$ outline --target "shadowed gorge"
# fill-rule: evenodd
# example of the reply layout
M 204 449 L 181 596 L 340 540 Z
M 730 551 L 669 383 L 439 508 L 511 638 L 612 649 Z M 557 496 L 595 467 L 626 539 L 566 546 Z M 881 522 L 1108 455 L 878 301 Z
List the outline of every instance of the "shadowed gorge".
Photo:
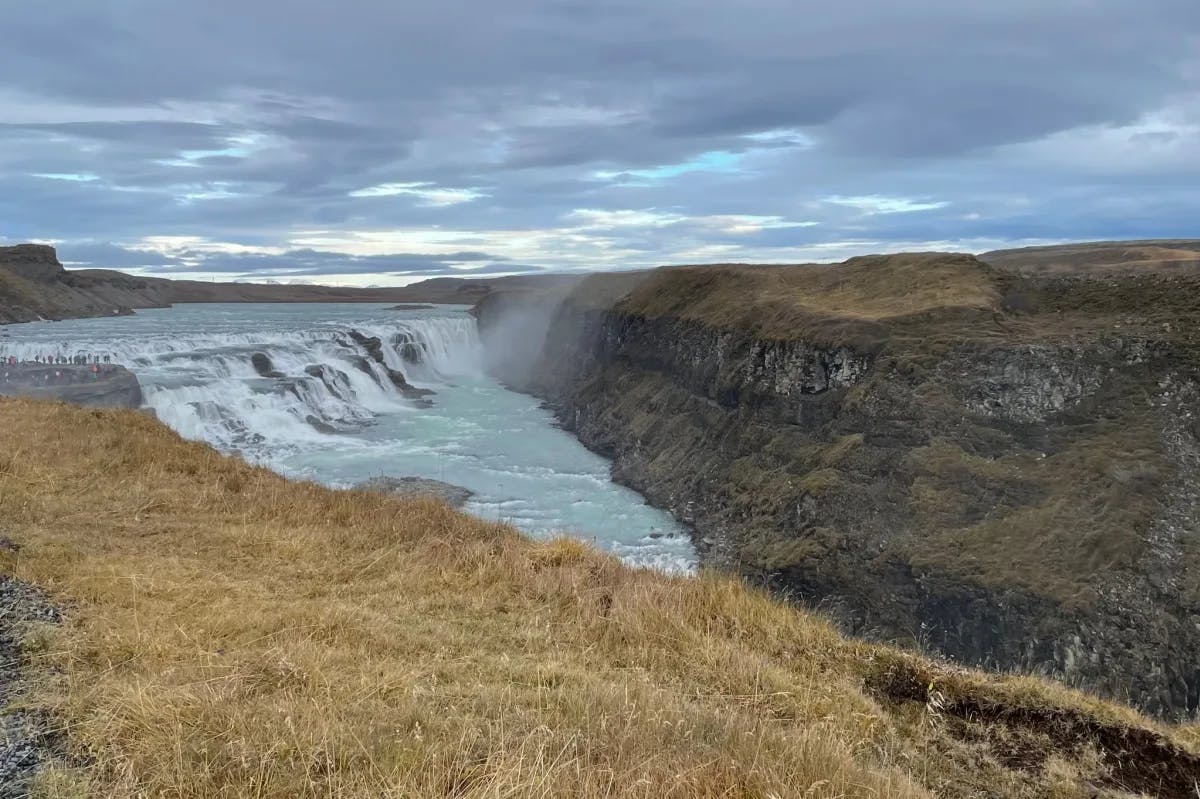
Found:
M 1194 716 L 1200 703 L 1200 587 L 1198 394 L 1200 279 L 1193 270 L 1090 271 L 1087 263 L 1047 274 L 990 265 L 967 255 L 913 254 L 859 258 L 831 267 L 673 267 L 635 276 L 597 275 L 564 296 L 498 292 L 477 306 L 483 336 L 521 316 L 549 318 L 538 358 L 508 373 L 512 382 L 553 402 L 561 421 L 589 446 L 615 459 L 614 475 L 694 527 L 703 562 L 740 573 L 800 604 L 818 607 L 854 634 L 927 648 L 969 664 L 1047 674 L 1167 717 Z

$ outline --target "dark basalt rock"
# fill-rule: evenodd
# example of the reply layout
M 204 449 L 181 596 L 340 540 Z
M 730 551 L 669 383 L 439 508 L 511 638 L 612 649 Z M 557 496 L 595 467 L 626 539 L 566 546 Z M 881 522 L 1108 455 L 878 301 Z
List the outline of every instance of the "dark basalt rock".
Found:
M 407 363 L 419 365 L 424 362 L 424 349 L 411 333 L 401 333 L 396 336 L 393 341 L 403 360 Z
M 734 572 L 829 616 L 849 633 L 936 651 L 965 664 L 1048 675 L 1165 718 L 1196 717 L 1200 706 L 1200 590 L 1195 534 L 1200 521 L 1200 348 L 1186 333 L 1200 300 L 1200 280 L 1117 284 L 1085 282 L 1053 295 L 1042 283 L 1033 287 L 1046 311 L 1015 323 L 944 316 L 897 321 L 861 346 L 832 327 L 817 337 L 767 338 L 748 330 L 666 315 L 651 317 L 571 298 L 546 311 L 542 296 L 492 295 L 475 309 L 485 346 L 508 347 L 514 320 L 534 329 L 541 315 L 540 352 L 495 374 L 514 388 L 547 399 L 562 425 L 590 448 L 614 459 L 613 476 L 692 527 L 702 563 Z M 1077 307 L 1081 296 L 1108 314 L 1133 304 L 1141 310 L 1110 318 Z M 1076 313 L 1069 336 L 1057 333 L 1068 313 Z
M 325 364 L 312 364 L 305 367 L 305 373 L 312 377 L 328 382 L 337 379 L 344 380 L 348 379 L 346 373 L 338 369 Z M 366 366 L 365 359 L 362 366 Z
M 59 400 L 92 407 L 139 408 L 144 401 L 139 382 L 133 373 L 121 366 L 103 365 L 95 368 L 91 366 L 21 364 L 14 366 L 0 365 L 0 395 Z
M 10 272 L 28 280 L 40 283 L 51 283 L 61 278 L 66 272 L 58 260 L 55 249 L 49 246 L 32 244 L 22 244 L 8 247 L 0 247 L 0 266 Z
M 321 420 L 314 415 L 310 414 L 306 418 L 307 423 L 319 432 L 326 434 L 335 434 L 339 432 L 336 428 Z
M 350 330 L 349 335 L 353 340 L 367 351 L 369 357 L 383 367 L 390 381 L 399 391 L 402 395 L 409 399 L 420 400 L 436 394 L 432 389 L 413 387 L 400 371 L 388 367 L 382 353 L 382 341 L 377 337 L 368 337 L 355 330 Z M 367 373 L 373 373 L 365 360 L 355 364 L 359 369 Z
M 405 397 L 411 399 L 419 399 L 435 395 L 437 393 L 431 389 L 415 387 L 408 383 L 406 379 L 402 373 L 396 370 L 390 368 L 386 368 L 387 375 L 392 383 L 401 393 Z
M 365 349 L 369 357 L 378 363 L 383 364 L 385 363 L 382 351 L 382 341 L 377 337 L 368 337 L 356 330 L 350 330 L 349 335 L 354 342 Z
M 251 357 L 251 362 L 256 372 L 263 377 L 276 379 L 284 377 L 284 374 L 275 369 L 270 357 L 264 353 L 254 353 Z
M 444 501 L 453 507 L 461 507 L 473 495 L 472 491 L 462 487 L 436 480 L 418 477 L 397 477 L 379 476 L 363 482 L 353 487 L 358 490 L 365 490 L 385 493 L 404 498 L 435 497 Z
M 350 358 L 355 369 L 369 376 L 378 383 L 378 378 L 370 364 L 370 362 L 366 357 L 354 355 Z

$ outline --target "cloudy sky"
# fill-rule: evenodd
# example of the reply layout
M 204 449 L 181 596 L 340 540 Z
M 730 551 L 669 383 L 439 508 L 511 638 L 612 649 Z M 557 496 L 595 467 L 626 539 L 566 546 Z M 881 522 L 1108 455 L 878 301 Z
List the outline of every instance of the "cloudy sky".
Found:
M 0 240 L 55 242 L 65 262 L 156 274 L 384 285 L 444 274 L 619 268 L 683 262 L 831 260 L 869 251 L 940 248 L 976 251 L 1037 241 L 1200 236 L 1200 3 L 1196 0 L 586 0 L 342 0 L 54 0 L 2 0 L 0 9 Z

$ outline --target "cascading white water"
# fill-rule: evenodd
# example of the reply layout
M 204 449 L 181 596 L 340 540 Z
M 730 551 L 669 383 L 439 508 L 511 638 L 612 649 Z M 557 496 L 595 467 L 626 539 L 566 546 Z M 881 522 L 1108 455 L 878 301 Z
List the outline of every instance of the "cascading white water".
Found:
M 389 365 L 410 371 L 415 379 L 440 380 L 457 376 L 479 374 L 483 369 L 483 352 L 474 318 L 450 317 L 432 317 L 415 322 L 390 336 L 391 347 L 384 348 Z
M 103 355 L 134 370 L 142 384 L 145 402 L 162 420 L 184 436 L 254 455 L 258 450 L 293 446 L 333 432 L 346 432 L 371 423 L 381 413 L 402 412 L 415 406 L 400 393 L 387 370 L 395 370 L 417 385 L 423 380 L 443 381 L 456 375 L 475 374 L 481 370 L 480 348 L 474 320 L 463 314 L 399 320 L 389 324 L 331 325 L 314 330 L 188 335 L 161 333 L 152 336 L 96 339 L 79 338 L 50 343 L 43 341 L 11 341 L 2 346 L 4 354 L 24 359 L 49 356 Z M 253 365 L 254 356 L 265 356 L 273 374 L 264 377 Z M 372 352 L 351 333 L 366 339 L 378 338 L 380 346 Z
M 553 417 L 536 399 L 511 392 L 486 375 L 474 320 L 461 308 L 398 312 L 375 306 L 327 304 L 310 306 L 268 305 L 209 305 L 145 311 L 131 317 L 46 322 L 0 327 L 0 356 L 26 359 L 45 355 L 104 354 L 136 373 L 148 406 L 177 432 L 263 464 L 286 474 L 345 488 L 377 475 L 429 477 L 460 485 L 475 493 L 466 509 L 481 516 L 511 522 L 535 535 L 569 533 L 589 539 L 636 564 L 688 572 L 696 557 L 684 530 L 666 514 L 648 506 L 633 492 L 611 483 L 608 463 L 553 425 Z M 393 378 L 398 371 L 411 384 L 437 392 L 429 398 L 408 398 Z

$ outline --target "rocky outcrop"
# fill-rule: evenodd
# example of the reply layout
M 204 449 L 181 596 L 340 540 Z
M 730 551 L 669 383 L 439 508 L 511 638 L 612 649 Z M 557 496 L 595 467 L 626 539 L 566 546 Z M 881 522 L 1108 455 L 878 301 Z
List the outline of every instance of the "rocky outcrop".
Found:
M 1136 320 L 1070 305 L 1071 294 L 1040 294 L 1037 285 L 1020 287 L 1034 301 L 1029 312 L 951 307 L 870 319 L 849 315 L 771 335 L 728 319 L 708 301 L 722 287 L 679 273 L 644 291 L 637 288 L 600 305 L 584 293 L 571 294 L 546 313 L 544 296 L 489 296 L 476 309 L 485 343 L 517 314 L 526 328 L 537 328 L 540 313 L 547 332 L 531 362 L 501 370 L 502 380 L 550 400 L 561 422 L 590 447 L 614 459 L 613 475 L 691 526 L 704 563 L 738 572 L 800 603 L 820 609 L 856 634 L 934 650 L 963 663 L 1046 674 L 1165 716 L 1196 716 L 1200 696 L 1200 344 L 1184 328 L 1200 290 L 1195 281 L 1175 285 L 1153 315 Z M 1008 276 L 980 267 L 1002 297 L 1015 289 Z M 664 290 L 692 298 L 658 313 Z M 880 307 L 876 297 L 864 295 L 864 307 Z
M 284 377 L 283 373 L 275 369 L 271 359 L 266 353 L 253 353 L 251 357 L 251 363 L 258 375 L 262 377 L 276 379 Z
M 29 244 L 7 247 L 0 247 L 0 265 L 11 274 L 23 279 L 39 283 L 49 283 L 62 280 L 66 271 L 58 261 L 55 249 L 49 246 Z
M 305 418 L 306 423 L 318 432 L 326 434 L 335 434 L 339 432 L 335 427 L 323 421 L 313 414 L 309 414 Z
M 407 363 L 413 365 L 419 365 L 425 362 L 425 349 L 414 333 L 408 332 L 403 332 L 394 337 L 394 344 L 402 359 Z
M 16 366 L 0 365 L 0 395 L 59 400 L 93 407 L 139 408 L 143 400 L 141 389 L 135 374 L 120 366 L 80 366 L 21 364 Z
M 115 292 L 96 291 L 92 281 L 65 271 L 52 247 L 27 244 L 10 247 L 0 247 L 0 324 L 6 323 L 93 316 L 120 315 L 131 313 L 130 309 Z
M 468 489 L 441 481 L 418 477 L 395 477 L 381 476 L 356 484 L 355 489 L 384 493 L 403 498 L 435 497 L 454 507 L 462 507 L 474 493 Z
M 383 342 L 377 337 L 368 337 L 356 330 L 350 330 L 349 335 L 353 341 L 366 350 L 368 357 L 381 366 L 389 380 L 400 393 L 407 398 L 424 402 L 428 402 L 428 397 L 436 394 L 434 390 L 412 386 L 400 371 L 392 368 L 387 364 L 382 352 Z M 365 370 L 370 373 L 369 367 Z
M 44 711 L 23 707 L 37 688 L 37 679 L 46 675 L 31 673 L 37 660 L 24 644 L 23 637 L 36 627 L 61 624 L 61 612 L 41 590 L 0 573 L 0 799 L 17 799 L 30 796 L 39 773 L 51 760 L 65 757 L 66 749 L 61 722 Z M 17 544 L 0 537 L 0 555 L 20 550 Z

